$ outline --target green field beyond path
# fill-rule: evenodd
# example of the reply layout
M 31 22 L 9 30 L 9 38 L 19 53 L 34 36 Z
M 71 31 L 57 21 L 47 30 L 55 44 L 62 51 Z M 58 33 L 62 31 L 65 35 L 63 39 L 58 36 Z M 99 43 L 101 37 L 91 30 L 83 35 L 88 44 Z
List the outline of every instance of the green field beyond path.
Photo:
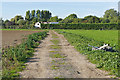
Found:
M 97 69 L 98 68 L 103 69 L 110 72 L 110 74 L 113 74 L 120 77 L 119 73 L 118 72 L 120 69 L 120 65 L 119 61 L 120 61 L 118 50 L 118 30 L 55 30 L 59 33 L 64 35 L 71 45 L 73 45 L 76 49 L 77 50 L 82 54 L 87 55 L 87 56 L 90 61 L 91 62 L 95 64 L 96 64 Z M 103 44 L 109 44 L 111 48 L 112 46 L 113 51 L 97 50 L 92 50 L 92 47 L 87 45 L 89 44 L 93 46 L 98 47 L 105 45 Z
M 118 44 L 118 30 L 65 30 L 65 32 L 67 32 L 72 33 L 80 35 L 93 39 L 97 41 L 101 41 L 107 43 L 105 44 L 109 44 L 113 45 L 114 44 Z

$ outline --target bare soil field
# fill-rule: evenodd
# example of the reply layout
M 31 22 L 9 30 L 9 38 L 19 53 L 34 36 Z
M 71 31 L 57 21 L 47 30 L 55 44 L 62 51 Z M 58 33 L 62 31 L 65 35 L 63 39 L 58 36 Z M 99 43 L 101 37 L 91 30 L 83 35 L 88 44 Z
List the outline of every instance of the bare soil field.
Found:
M 2 48 L 10 46 L 13 46 L 17 44 L 20 44 L 23 38 L 25 38 L 25 36 L 33 33 L 39 32 L 41 31 L 37 31 L 23 30 L 3 30 L 2 33 Z
M 36 48 L 36 52 L 35 52 L 33 57 L 28 60 L 26 69 L 24 69 L 21 73 L 20 71 L 21 78 L 110 78 L 110 77 L 107 72 L 97 69 L 95 65 L 91 63 L 87 60 L 86 56 L 85 56 L 81 54 L 77 51 L 75 50 L 74 46 L 71 46 L 68 41 L 64 38 L 64 36 L 53 31 L 50 31 L 48 37 L 41 41 L 42 43 Z M 57 36 L 52 36 L 55 35 Z

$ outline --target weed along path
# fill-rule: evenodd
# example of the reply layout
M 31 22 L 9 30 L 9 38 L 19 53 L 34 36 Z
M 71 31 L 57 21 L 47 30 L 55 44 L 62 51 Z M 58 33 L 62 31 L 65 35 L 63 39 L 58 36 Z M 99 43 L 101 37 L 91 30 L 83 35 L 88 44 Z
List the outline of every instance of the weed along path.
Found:
M 43 40 L 42 40 L 40 45 L 36 48 L 36 52 L 35 52 L 33 57 L 28 60 L 27 64 L 26 69 L 21 72 L 20 73 L 21 77 L 24 78 L 108 78 L 111 77 L 107 75 L 108 73 L 104 71 L 97 69 L 94 64 L 90 63 L 85 56 L 76 51 L 73 46 L 72 47 L 64 37 L 63 35 L 59 34 L 54 31 L 49 31 L 48 36 Z

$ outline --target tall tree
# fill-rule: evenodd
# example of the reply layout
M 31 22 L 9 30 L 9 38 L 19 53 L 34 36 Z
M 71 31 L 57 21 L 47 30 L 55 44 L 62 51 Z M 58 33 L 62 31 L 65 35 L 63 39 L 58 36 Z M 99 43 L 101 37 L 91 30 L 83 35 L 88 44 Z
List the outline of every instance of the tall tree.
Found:
M 26 11 L 25 21 L 26 20 L 30 21 L 30 11 L 28 11 L 30 10 Z
M 37 21 L 37 18 L 35 16 L 32 21 L 34 23 L 38 22 Z
M 40 10 L 37 10 L 36 13 L 37 21 L 40 21 Z
M 31 18 L 32 20 L 35 16 L 35 10 L 32 10 L 31 13 Z
M 104 15 L 103 18 L 108 19 L 109 19 L 111 23 L 116 23 L 118 18 L 118 12 L 117 11 L 113 9 L 108 9 L 110 10 L 106 10 Z
M 46 21 L 50 19 L 52 14 L 52 13 L 46 10 L 44 12 L 42 9 L 41 13 L 41 17 L 42 21 Z

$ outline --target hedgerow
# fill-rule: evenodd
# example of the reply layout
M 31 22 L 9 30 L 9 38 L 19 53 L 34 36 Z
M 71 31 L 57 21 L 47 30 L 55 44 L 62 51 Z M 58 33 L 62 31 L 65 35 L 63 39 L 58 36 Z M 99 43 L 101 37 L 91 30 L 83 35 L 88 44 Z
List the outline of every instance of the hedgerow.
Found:
M 81 23 L 83 24 L 42 24 L 42 29 L 81 29 L 88 30 L 92 29 L 97 30 L 101 29 L 106 30 L 104 29 L 110 30 L 115 29 L 116 30 L 120 29 L 120 28 L 119 24 L 109 24 L 111 23 L 107 24 L 108 23 L 104 24 L 101 23 L 97 24 L 99 23 L 87 24 L 89 23 L 85 24 Z
M 120 24 L 115 23 L 117 24 L 113 23 L 114 24 L 110 23 L 88 23 L 74 24 L 69 23 L 65 24 L 66 23 L 63 23 L 59 24 L 41 24 L 42 29 L 78 29 L 91 30 L 91 29 L 96 30 L 100 30 L 98 29 L 105 30 L 114 30 L 112 29 L 116 30 L 120 29 Z M 22 27 L 18 25 L 14 25 L 10 26 L 4 26 L 1 28 L 6 29 L 36 29 L 33 25 L 31 26 L 32 25 L 28 26 L 25 25 L 23 26 Z

